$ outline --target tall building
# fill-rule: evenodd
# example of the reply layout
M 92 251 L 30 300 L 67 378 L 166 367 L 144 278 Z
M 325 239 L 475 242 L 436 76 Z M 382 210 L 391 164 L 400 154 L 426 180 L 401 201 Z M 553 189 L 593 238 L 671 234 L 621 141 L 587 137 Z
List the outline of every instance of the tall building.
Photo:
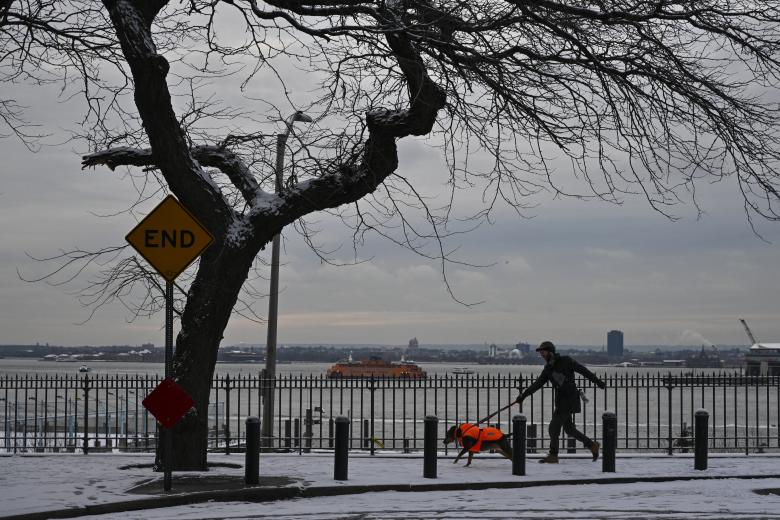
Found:
M 621 358 L 623 357 L 624 345 L 624 336 L 622 331 L 616 330 L 610 330 L 607 335 L 607 352 L 610 357 Z
M 407 348 L 404 353 L 402 357 L 404 356 L 410 359 L 415 358 L 419 355 L 419 344 L 418 339 L 415 337 L 409 340 Z

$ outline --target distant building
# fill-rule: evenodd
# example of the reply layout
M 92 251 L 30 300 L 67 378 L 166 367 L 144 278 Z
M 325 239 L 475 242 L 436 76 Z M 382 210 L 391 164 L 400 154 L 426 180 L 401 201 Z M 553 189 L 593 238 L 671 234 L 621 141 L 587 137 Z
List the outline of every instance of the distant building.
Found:
M 746 374 L 750 376 L 771 376 L 780 375 L 780 343 L 768 343 L 757 341 L 744 320 L 740 320 L 745 328 L 748 336 L 753 343 L 748 353 L 745 357 L 745 362 Z
M 701 350 L 699 354 L 690 356 L 686 359 L 686 366 L 689 368 L 723 368 L 723 362 L 720 358 L 720 354 L 715 346 L 711 346 L 711 349 L 707 349 L 705 345 L 702 345 Z
M 489 351 L 488 355 L 491 359 L 497 357 L 498 352 L 498 348 L 496 344 L 492 343 L 489 347 Z
M 622 331 L 616 330 L 610 330 L 607 335 L 607 353 L 609 357 L 622 358 L 624 351 L 624 336 Z
M 408 345 L 404 353 L 402 354 L 401 359 L 417 359 L 420 354 L 418 338 L 414 337 L 408 341 Z
M 531 349 L 531 348 L 530 344 L 522 342 L 520 342 L 515 345 L 515 349 L 519 351 L 522 356 L 525 356 L 530 355 Z
M 755 343 L 750 349 L 745 358 L 746 375 L 751 376 L 775 376 L 780 375 L 780 343 Z

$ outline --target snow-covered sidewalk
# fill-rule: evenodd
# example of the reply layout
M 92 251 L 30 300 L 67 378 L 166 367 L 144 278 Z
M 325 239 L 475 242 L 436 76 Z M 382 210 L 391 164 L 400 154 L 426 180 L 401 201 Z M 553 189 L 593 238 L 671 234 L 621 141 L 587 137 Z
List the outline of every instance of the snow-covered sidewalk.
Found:
M 384 492 L 336 497 L 307 498 L 269 503 L 209 503 L 128 513 L 121 518 L 221 518 L 273 516 L 277 518 L 343 518 L 352 512 L 370 513 L 365 518 L 450 518 L 449 513 L 460 511 L 457 518 L 470 518 L 469 513 L 487 509 L 506 512 L 507 516 L 487 512 L 487 518 L 526 518 L 543 517 L 545 511 L 569 511 L 562 518 L 677 518 L 722 518 L 744 514 L 746 518 L 780 518 L 780 496 L 771 492 L 760 494 L 754 491 L 780 489 L 780 457 L 768 455 L 736 456 L 710 456 L 708 470 L 695 471 L 691 456 L 631 456 L 618 454 L 616 473 L 601 473 L 601 463 L 583 457 L 565 458 L 557 465 L 536 464 L 537 458 L 528 458 L 526 476 L 512 476 L 510 461 L 495 457 L 477 457 L 471 467 L 452 464 L 452 456 L 438 460 L 438 479 L 423 479 L 423 461 L 420 457 L 350 454 L 348 481 L 334 481 L 332 453 L 261 455 L 260 472 L 267 488 L 303 488 L 310 490 L 356 486 L 496 483 L 498 488 L 520 482 L 555 481 L 557 485 L 522 489 L 498 489 L 471 491 Z M 0 517 L 163 497 L 161 475 L 149 469 L 153 457 L 148 454 L 43 454 L 0 456 Z M 206 473 L 174 473 L 172 494 L 242 488 L 244 455 L 209 455 L 209 462 L 216 465 Z M 681 481 L 579 485 L 583 480 L 610 478 L 680 477 Z M 688 481 L 684 478 L 718 476 L 718 480 Z M 741 476 L 759 476 L 759 479 L 737 480 Z M 583 514 L 587 511 L 602 511 L 596 516 Z M 652 516 L 658 512 L 672 516 Z

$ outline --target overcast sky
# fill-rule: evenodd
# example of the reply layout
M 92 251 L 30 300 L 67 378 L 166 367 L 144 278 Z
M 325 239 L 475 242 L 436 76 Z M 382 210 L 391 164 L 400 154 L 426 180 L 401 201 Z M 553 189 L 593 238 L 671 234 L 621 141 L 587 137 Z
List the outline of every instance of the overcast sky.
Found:
M 375 237 L 358 254 L 371 261 L 348 267 L 323 266 L 293 232 L 287 232 L 282 256 L 279 343 L 340 343 L 405 344 L 414 336 L 423 344 L 538 343 L 546 338 L 562 344 L 603 345 L 610 329 L 624 330 L 626 344 L 700 345 L 709 342 L 727 345 L 749 343 L 737 318 L 745 318 L 761 341 L 780 341 L 780 223 L 756 223 L 766 242 L 752 234 L 736 187 L 727 181 L 714 185 L 701 184 L 698 195 L 706 214 L 699 220 L 692 206 L 675 209 L 681 220 L 672 222 L 649 208 L 642 200 L 627 198 L 622 206 L 562 199 L 543 194 L 533 199 L 538 205 L 526 220 L 503 208 L 495 214 L 494 223 L 449 241 L 462 260 L 491 267 L 477 268 L 450 267 L 447 274 L 455 295 L 464 302 L 485 302 L 468 308 L 450 298 L 443 283 L 439 265 Z M 129 313 L 119 304 L 101 309 L 83 325 L 90 311 L 80 306 L 73 293 L 83 282 L 58 287 L 20 280 L 45 274 L 53 265 L 34 261 L 27 256 L 46 257 L 76 247 L 87 249 L 120 244 L 137 221 L 125 213 L 109 218 L 96 218 L 126 209 L 136 194 L 121 170 L 80 170 L 80 155 L 88 151 L 84 143 L 72 142 L 31 153 L 15 138 L 0 138 L 0 237 L 0 344 L 44 343 L 74 345 L 164 343 L 162 314 L 128 323 Z M 56 90 L 16 90 L 14 95 L 29 106 L 28 119 L 44 125 L 48 143 L 62 142 L 84 112 L 79 99 L 56 100 Z M 400 173 L 432 190 L 446 177 L 440 151 L 425 140 L 405 139 L 400 148 Z M 223 344 L 265 343 L 265 326 L 235 317 L 228 326 Z M 330 245 L 344 244 L 342 260 L 350 260 L 350 231 L 325 219 L 321 238 Z M 268 301 L 261 300 L 255 309 L 264 316 Z M 480 198 L 479 191 L 461 197 L 468 207 L 468 197 Z

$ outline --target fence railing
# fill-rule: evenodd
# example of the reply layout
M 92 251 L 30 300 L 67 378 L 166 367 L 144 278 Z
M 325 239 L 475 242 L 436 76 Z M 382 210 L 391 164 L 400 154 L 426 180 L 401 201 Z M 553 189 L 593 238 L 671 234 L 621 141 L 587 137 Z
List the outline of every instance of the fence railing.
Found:
M 531 375 L 433 376 L 420 380 L 386 378 L 334 379 L 310 375 L 290 375 L 269 379 L 256 375 L 214 378 L 208 414 L 210 450 L 239 451 L 245 442 L 244 421 L 248 415 L 262 416 L 262 394 L 273 384 L 275 398 L 274 435 L 263 444 L 277 450 L 303 451 L 333 448 L 334 420 L 339 414 L 350 418 L 350 449 L 414 451 L 423 449 L 423 417 L 435 414 L 439 419 L 440 438 L 451 424 L 474 422 L 515 399 L 521 389 L 533 382 L 533 376 Z M 745 376 L 724 372 L 707 375 L 646 374 L 642 375 L 601 375 L 608 387 L 600 391 L 585 380 L 577 381 L 588 401 L 574 418 L 578 428 L 594 439 L 601 439 L 601 412 L 614 410 L 618 419 L 618 450 L 676 452 L 690 450 L 694 412 L 701 407 L 710 412 L 709 450 L 748 453 L 780 450 L 780 377 Z M 152 451 L 156 448 L 157 422 L 140 403 L 159 382 L 159 376 L 99 375 L 72 376 L 6 376 L 0 379 L 0 451 Z M 547 385 L 524 402 L 529 450 L 544 451 L 548 444 L 547 424 L 553 411 L 554 391 Z M 511 416 L 521 411 L 515 406 L 493 417 L 490 422 L 511 434 Z M 562 450 L 573 449 L 572 439 L 562 438 Z

